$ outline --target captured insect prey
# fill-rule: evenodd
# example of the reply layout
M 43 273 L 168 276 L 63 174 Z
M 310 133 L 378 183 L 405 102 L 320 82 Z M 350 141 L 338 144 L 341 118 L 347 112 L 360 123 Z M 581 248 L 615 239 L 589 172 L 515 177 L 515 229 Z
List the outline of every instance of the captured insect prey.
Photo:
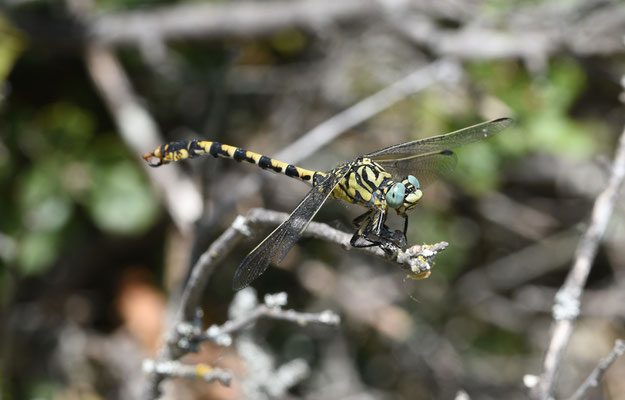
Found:
M 422 189 L 439 178 L 450 174 L 456 166 L 456 155 L 449 149 L 462 146 L 491 137 L 511 125 L 512 118 L 499 118 L 450 133 L 395 145 L 360 156 L 327 172 L 309 170 L 286 163 L 241 148 L 215 142 L 198 140 L 167 143 L 142 156 L 151 166 L 156 167 L 169 163 L 208 154 L 214 156 L 249 162 L 271 171 L 304 181 L 313 187 L 286 220 L 246 256 L 236 271 L 232 288 L 238 290 L 247 286 L 264 272 L 275 258 L 279 264 L 295 244 L 328 197 L 338 199 L 367 208 L 366 212 L 353 220 L 356 230 L 350 242 L 353 247 L 365 247 L 378 246 L 387 252 L 405 247 L 407 241 L 408 215 L 413 211 L 422 196 Z M 393 231 L 385 224 L 389 207 L 404 219 L 404 231 Z

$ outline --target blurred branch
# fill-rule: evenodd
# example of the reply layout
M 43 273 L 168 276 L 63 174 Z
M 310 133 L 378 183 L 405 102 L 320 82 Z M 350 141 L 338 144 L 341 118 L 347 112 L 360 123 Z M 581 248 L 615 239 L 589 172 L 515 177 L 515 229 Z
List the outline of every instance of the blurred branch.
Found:
M 532 64 L 542 66 L 546 61 L 547 57 L 557 49 L 560 43 L 547 32 L 526 31 L 523 35 L 492 29 L 470 26 L 455 30 L 440 27 L 435 21 L 421 15 L 406 14 L 395 18 L 398 23 L 395 27 L 402 34 L 419 45 L 426 47 L 438 55 L 461 59 L 478 60 L 502 58 L 518 58 L 533 60 Z
M 163 140 L 155 121 L 133 92 L 131 84 L 123 69 L 116 59 L 112 51 L 105 46 L 92 43 L 87 46 L 85 52 L 85 59 L 89 73 L 114 120 L 121 136 L 133 153 L 140 154 L 148 148 L 156 148 Z M 183 174 L 178 166 L 158 173 L 142 163 L 152 182 L 164 196 L 166 205 L 173 220 L 182 232 L 187 233 L 191 230 L 192 224 L 201 216 L 202 204 L 201 195 L 191 180 Z
M 602 359 L 589 376 L 569 399 L 570 400 L 580 400 L 585 398 L 586 393 L 590 388 L 598 386 L 599 382 L 609 367 L 612 365 L 616 358 L 625 354 L 625 342 L 622 340 L 616 340 L 615 344 L 610 354 L 606 358 Z
M 239 318 L 230 320 L 220 326 L 214 324 L 197 337 L 197 341 L 209 340 L 219 344 L 230 341 L 230 335 L 235 332 L 253 323 L 257 320 L 264 317 L 279 320 L 286 320 L 297 324 L 303 326 L 314 323 L 336 326 L 340 323 L 340 317 L 329 309 L 319 313 L 303 313 L 291 309 L 287 310 L 280 308 L 286 304 L 286 294 L 285 292 L 274 295 L 265 297 L 265 303 L 259 305 L 248 313 Z M 273 297 L 282 297 L 284 301 L 276 302 L 269 299 Z
M 550 343 L 544 360 L 543 371 L 537 383 L 532 389 L 532 396 L 537 399 L 547 400 L 551 398 L 555 385 L 555 378 L 561 362 L 565 349 L 573 330 L 574 323 L 579 314 L 580 306 L 580 298 L 594 259 L 600 241 L 605 231 L 625 176 L 625 129 L 620 137 L 613 164 L 610 178 L 607 188 L 597 197 L 593 209 L 590 224 L 580 241 L 577 248 L 575 261 L 564 284 L 556 295 L 553 310 L 554 324 Z
M 456 30 L 443 27 L 433 19 L 421 14 L 407 12 L 401 9 L 391 10 L 389 19 L 395 29 L 419 45 L 425 46 L 438 55 L 461 59 L 478 60 L 502 58 L 522 58 L 533 71 L 544 69 L 548 59 L 553 53 L 568 50 L 580 55 L 601 55 L 623 52 L 623 47 L 620 39 L 625 31 L 625 8 L 621 2 L 610 0 L 582 0 L 556 4 L 552 2 L 530 3 L 526 6 L 513 9 L 506 15 L 495 18 L 484 17 L 482 8 L 472 10 L 471 20 L 464 20 Z
M 480 200 L 478 204 L 478 209 L 484 219 L 489 220 L 523 237 L 534 241 L 538 241 L 544 238 L 548 231 L 552 231 L 560 225 L 557 219 L 551 215 L 524 204 L 520 203 L 505 195 L 500 193 L 494 193 Z
M 255 343 L 251 335 L 245 335 L 237 341 L 237 350 L 247 367 L 247 374 L 241 378 L 241 385 L 243 393 L 242 398 L 256 399 L 275 398 L 285 398 L 290 388 L 297 384 L 310 375 L 311 368 L 305 360 L 300 358 L 294 359 L 276 367 L 274 357 L 270 354 L 265 346 Z
M 495 294 L 493 292 L 501 292 L 518 287 L 527 282 L 544 275 L 566 263 L 570 258 L 569 254 L 574 250 L 578 235 L 578 229 L 569 229 L 550 236 L 544 239 L 498 259 L 481 268 L 469 272 L 462 277 L 456 285 L 456 290 L 460 297 L 460 304 L 471 309 L 476 309 L 479 304 Z
M 435 83 L 442 82 L 450 84 L 457 84 L 462 76 L 462 70 L 459 64 L 451 60 L 439 60 L 415 71 L 337 114 L 317 126 L 302 136 L 296 141 L 274 156 L 275 158 L 290 162 L 295 162 L 307 158 L 326 144 L 333 140 L 342 133 L 354 127 L 411 95 L 421 91 Z
M 468 395 L 466 391 L 462 390 L 459 390 L 456 394 L 454 400 L 471 400 L 469 395 Z
M 625 318 L 625 310 L 622 306 L 625 302 L 625 288 L 621 285 L 611 285 L 606 288 L 598 290 L 585 290 L 584 295 L 584 301 L 580 311 L 581 315 L 598 318 Z M 556 290 L 550 287 L 530 285 L 525 286 L 514 292 L 512 300 L 517 304 L 522 305 L 525 312 L 536 313 L 547 313 L 551 311 L 549 305 L 556 294 Z
M 156 37 L 165 39 L 243 37 L 255 37 L 267 35 L 278 31 L 297 28 L 322 33 L 334 24 L 379 15 L 381 10 L 378 1 L 372 0 L 304 0 L 300 1 L 213 3 L 191 3 L 123 13 L 103 15 L 93 19 L 88 27 L 88 36 L 108 44 L 132 44 L 141 43 L 147 37 Z
M 543 68 L 550 56 L 557 52 L 569 51 L 579 55 L 603 55 L 623 52 L 621 38 L 625 32 L 625 8 L 621 2 L 614 0 L 580 0 L 561 3 L 555 2 L 526 3 L 496 14 L 484 12 L 486 1 L 462 2 L 451 0 L 436 2 L 429 0 L 301 0 L 293 1 L 207 3 L 188 3 L 115 13 L 103 13 L 75 25 L 70 21 L 52 21 L 34 16 L 15 15 L 21 28 L 37 39 L 57 43 L 61 46 L 74 45 L 95 41 L 115 46 L 132 44 L 140 47 L 158 45 L 167 40 L 246 38 L 265 36 L 291 29 L 299 29 L 325 36 L 331 26 L 354 21 L 383 23 L 438 56 L 475 60 L 502 58 L 522 58 L 534 71 Z M 458 24 L 459 28 L 450 28 L 440 23 L 440 19 L 449 19 Z
M 134 92 L 129 78 L 109 47 L 100 43 L 90 42 L 85 44 L 84 54 L 85 62 L 90 76 L 97 90 L 112 116 L 120 135 L 128 147 L 136 154 L 140 154 L 147 148 L 156 148 L 163 140 L 156 122 Z M 184 233 L 190 232 L 193 224 L 201 215 L 203 203 L 200 192 L 190 179 L 182 174 L 179 166 L 159 175 L 143 163 L 141 164 L 153 183 L 164 196 L 169 213 L 179 230 Z M 94 4 L 89 0 L 66 0 L 65 5 L 72 16 L 78 21 L 85 23 L 92 17 Z
M 440 302 L 432 299 L 422 300 L 421 296 L 428 297 L 428 290 L 437 291 L 435 282 L 426 282 L 422 285 L 413 285 L 409 282 L 398 280 L 396 274 L 383 272 L 363 259 L 355 272 L 348 264 L 343 268 L 330 268 L 318 262 L 310 262 L 298 269 L 302 285 L 316 297 L 324 302 L 330 301 L 340 307 L 341 314 L 355 326 L 364 325 L 377 333 L 392 345 L 393 354 L 403 354 L 394 361 L 397 367 L 404 367 L 415 375 L 427 374 L 429 383 L 436 382 L 442 386 L 451 379 L 457 381 L 465 378 L 458 361 L 462 358 L 449 337 L 442 333 L 438 327 L 432 326 L 425 318 L 416 323 L 413 319 L 413 312 L 404 305 L 406 301 L 419 303 L 416 308 L 434 306 Z M 332 390 L 324 394 L 318 394 L 312 398 L 347 398 L 361 391 L 370 394 L 371 392 L 359 385 L 359 377 L 351 374 L 354 365 L 345 363 L 339 366 L 335 365 L 330 369 L 337 370 L 335 379 L 346 379 L 340 384 L 332 382 L 337 386 L 350 385 L 349 389 L 338 394 Z M 337 350 L 334 346 L 326 351 L 336 354 Z M 408 292 L 415 290 L 414 295 Z M 343 338 L 334 338 L 335 341 Z
M 231 335 L 251 325 L 262 317 L 288 321 L 303 325 L 314 323 L 335 326 L 340 323 L 340 317 L 331 311 L 327 310 L 319 313 L 303 313 L 293 310 L 285 310 L 281 308 L 287 304 L 287 293 L 281 293 L 265 296 L 263 304 L 257 304 L 255 291 L 251 288 L 246 288 L 237 293 L 230 307 L 230 319 L 220 326 L 214 324 L 204 331 L 202 327 L 202 314 L 199 308 L 194 319 L 190 321 L 177 320 L 173 325 L 175 330 L 175 344 L 170 337 L 168 344 L 161 352 L 157 361 L 146 359 L 143 365 L 144 372 L 150 375 L 144 394 L 144 399 L 151 399 L 159 397 L 159 386 L 162 380 L 173 377 L 194 378 L 210 382 L 217 381 L 228 387 L 232 377 L 230 372 L 203 364 L 193 365 L 183 364 L 173 360 L 189 352 L 197 352 L 201 343 L 209 340 L 221 346 L 231 346 L 233 342 Z M 302 362 L 295 360 L 281 367 L 276 373 L 285 373 L 291 371 L 290 367 L 293 362 Z M 301 372 L 302 368 L 297 366 L 296 370 Z M 305 365 L 306 374 L 309 368 Z M 290 382 L 294 379 L 285 379 Z M 298 377 L 302 373 L 296 373 Z
M 168 378 L 176 378 L 199 379 L 206 382 L 212 382 L 216 381 L 225 386 L 229 386 L 232 379 L 232 374 L 230 371 L 210 366 L 202 363 L 194 365 L 183 364 L 176 361 L 170 361 L 156 362 L 152 360 L 144 360 L 143 365 L 143 369 L 144 373 L 149 374 L 155 373 Z
M 332 25 L 349 21 L 378 18 L 390 25 L 412 40 L 427 47 L 437 55 L 465 59 L 521 58 L 539 69 L 554 52 L 568 49 L 583 55 L 622 52 L 620 38 L 625 30 L 625 9 L 619 1 L 600 0 L 568 2 L 564 5 L 534 4 L 517 8 L 497 18 L 491 17 L 490 25 L 498 27 L 492 29 L 480 27 L 474 21 L 485 20 L 482 8 L 451 1 L 434 6 L 429 1 L 345 0 L 339 2 L 328 0 L 304 0 L 292 2 L 281 1 L 260 3 L 242 2 L 219 4 L 207 3 L 185 4 L 154 9 L 105 15 L 95 18 L 87 28 L 88 36 L 109 44 L 137 44 L 154 39 L 258 37 L 289 29 L 300 29 L 324 35 Z M 436 20 L 442 16 L 455 19 L 462 25 L 460 29 L 443 28 Z M 463 11 L 451 12 L 444 7 Z
M 264 344 L 257 343 L 250 331 L 243 331 L 236 341 L 236 348 L 239 355 L 246 365 L 247 373 L 241 377 L 240 384 L 244 398 L 267 398 L 283 398 L 289 389 L 309 375 L 311 368 L 304 359 L 295 359 L 276 367 L 274 358 Z M 300 314 L 294 311 L 283 312 L 281 307 L 287 304 L 287 293 L 281 293 L 265 296 L 263 305 L 257 305 L 255 289 L 247 288 L 238 292 L 229 308 L 229 314 L 232 324 L 224 324 L 222 332 L 240 330 L 263 315 L 273 318 L 283 319 L 286 315 L 296 316 L 293 320 L 301 324 L 305 320 L 331 325 L 336 325 L 339 321 L 338 316 L 329 311 L 325 311 L 318 314 Z M 274 311 L 266 313 L 258 311 L 266 308 Z M 211 327 L 208 331 L 220 331 L 218 327 Z M 221 332 L 217 337 L 224 336 Z M 229 333 L 224 335 L 229 337 Z

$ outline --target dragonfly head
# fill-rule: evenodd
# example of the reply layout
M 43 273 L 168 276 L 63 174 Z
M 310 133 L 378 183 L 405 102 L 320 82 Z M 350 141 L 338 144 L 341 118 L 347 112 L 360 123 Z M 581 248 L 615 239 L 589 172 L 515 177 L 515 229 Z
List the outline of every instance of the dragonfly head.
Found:
M 388 205 L 396 210 L 397 214 L 401 216 L 405 216 L 411 213 L 422 196 L 418 179 L 411 175 L 409 175 L 400 182 L 396 182 L 390 186 L 386 193 L 386 200 Z

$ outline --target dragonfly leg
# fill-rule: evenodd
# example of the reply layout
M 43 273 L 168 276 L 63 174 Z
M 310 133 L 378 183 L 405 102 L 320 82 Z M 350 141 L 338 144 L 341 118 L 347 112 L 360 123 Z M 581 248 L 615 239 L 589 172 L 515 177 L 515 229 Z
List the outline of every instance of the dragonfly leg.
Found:
M 368 236 L 374 231 L 375 225 L 372 218 L 374 210 L 368 210 L 368 211 L 359 216 L 353 220 L 354 224 L 358 229 L 351 238 L 350 243 L 353 247 L 370 247 L 377 246 L 381 244 L 381 242 L 376 240 L 370 239 Z M 357 242 L 361 238 L 366 241 L 365 243 Z
M 371 215 L 373 212 L 372 208 L 371 210 L 370 208 L 368 211 L 355 218 L 353 221 L 354 226 L 360 229 L 362 226 L 362 224 L 365 220 L 370 219 Z
M 406 215 L 404 215 L 404 227 L 402 235 L 403 236 L 402 239 L 403 243 L 402 247 L 407 243 L 407 239 L 408 221 L 408 216 Z M 397 230 L 396 232 L 398 232 Z
M 350 245 L 353 247 L 360 248 L 364 248 L 378 246 L 382 244 L 382 242 L 373 240 L 365 236 L 364 236 L 358 232 L 355 232 L 350 241 Z M 359 242 L 357 241 L 361 238 L 366 241 L 365 243 Z
M 351 238 L 350 243 L 353 247 L 371 247 L 378 246 L 388 253 L 392 253 L 397 248 L 404 247 L 406 242 L 404 234 L 400 231 L 393 231 L 384 223 L 386 219 L 386 212 L 379 210 L 370 210 L 365 213 L 354 220 L 354 224 L 359 228 Z
M 406 244 L 405 235 L 400 231 L 391 231 L 389 227 L 385 223 L 387 215 L 385 211 L 380 211 L 375 222 L 375 228 L 372 233 L 381 240 L 385 244 L 391 244 L 398 247 L 402 247 Z
M 394 243 L 394 240 L 390 240 L 386 238 L 382 240 L 375 240 L 368 237 L 362 235 L 356 232 L 350 241 L 350 243 L 353 247 L 360 248 L 374 247 L 377 246 L 381 248 L 387 255 L 391 256 L 401 247 Z M 361 238 L 364 239 L 365 243 L 359 242 L 357 241 Z M 387 230 L 388 234 L 394 233 Z

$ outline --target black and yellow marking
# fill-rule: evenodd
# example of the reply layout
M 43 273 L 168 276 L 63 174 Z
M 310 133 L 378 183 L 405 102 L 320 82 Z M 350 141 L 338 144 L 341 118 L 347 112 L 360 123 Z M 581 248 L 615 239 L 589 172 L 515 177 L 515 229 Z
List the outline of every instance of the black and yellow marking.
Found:
M 341 181 L 332 194 L 332 197 L 338 199 L 346 201 L 350 203 L 362 205 L 368 208 L 376 208 L 381 209 L 386 207 L 385 195 L 392 182 L 392 176 L 388 173 L 378 164 L 368 158 L 359 158 L 351 170 Z
M 283 174 L 290 177 L 299 179 L 310 184 L 314 184 L 315 175 L 320 173 L 295 166 L 254 152 L 248 151 L 242 148 L 228 145 L 217 142 L 193 140 L 192 141 L 172 142 L 161 146 L 157 148 L 151 153 L 144 154 L 143 157 L 148 162 L 150 166 L 157 167 L 161 165 L 209 154 L 215 157 L 229 158 L 239 162 L 243 161 L 258 165 L 260 168 Z
M 301 180 L 315 186 L 329 173 L 304 169 L 242 148 L 228 145 L 217 142 L 193 140 L 188 142 L 173 142 L 160 146 L 152 153 L 143 156 L 153 167 L 209 154 L 215 157 L 229 158 L 239 162 L 243 161 L 254 164 L 263 169 L 268 170 Z M 353 166 L 332 192 L 330 197 L 369 208 L 376 208 L 381 209 L 386 207 L 384 197 L 392 178 L 380 165 L 368 158 L 362 157 L 354 161 Z

